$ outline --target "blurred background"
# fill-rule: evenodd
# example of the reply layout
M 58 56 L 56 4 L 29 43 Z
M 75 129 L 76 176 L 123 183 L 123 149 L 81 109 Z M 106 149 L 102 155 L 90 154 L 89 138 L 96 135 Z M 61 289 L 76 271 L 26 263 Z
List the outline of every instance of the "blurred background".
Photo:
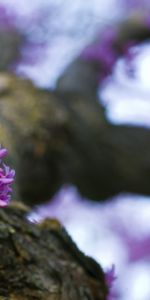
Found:
M 131 16 L 145 16 L 146 23 L 150 24 L 149 14 L 150 10 L 150 1 L 142 0 L 78 0 L 74 1 L 66 0 L 20 0 L 0 0 L 0 27 L 2 31 L 12 29 L 23 38 L 19 53 L 14 60 L 10 58 L 9 70 L 21 77 L 31 79 L 37 87 L 54 90 L 58 79 L 63 73 L 72 61 L 76 59 L 90 43 L 97 38 L 99 34 L 104 32 L 106 28 L 122 21 Z M 32 222 L 37 222 L 48 216 L 57 217 L 65 226 L 81 250 L 94 258 L 107 270 L 114 264 L 117 278 L 112 289 L 112 299 L 124 300 L 128 299 L 137 300 L 150 300 L 150 197 L 123 192 L 105 202 L 93 202 L 89 199 L 83 199 L 75 186 L 65 186 L 60 189 L 49 203 L 35 207 L 27 217 Z M 150 125 L 150 44 L 147 40 L 141 44 L 136 44 L 130 47 L 130 57 L 128 65 L 126 56 L 118 57 L 112 61 L 113 67 L 104 80 L 100 82 L 98 93 L 99 98 L 105 109 L 108 120 L 113 124 L 135 126 L 149 129 Z M 6 68 L 2 66 L 2 70 Z

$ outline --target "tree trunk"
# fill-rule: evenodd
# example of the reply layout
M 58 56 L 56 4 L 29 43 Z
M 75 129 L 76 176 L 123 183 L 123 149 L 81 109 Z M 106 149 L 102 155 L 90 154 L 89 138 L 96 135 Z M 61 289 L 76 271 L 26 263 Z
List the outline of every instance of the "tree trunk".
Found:
M 0 210 L 0 300 L 34 300 L 36 299 L 45 300 L 104 300 L 107 298 L 108 290 L 105 280 L 104 274 L 100 266 L 92 259 L 86 256 L 78 249 L 65 230 L 57 220 L 46 220 L 42 223 L 38 225 L 31 224 L 26 221 L 24 216 L 27 211 L 27 209 L 16 203 L 3 210 Z
M 20 79 L 13 78 L 9 75 L 5 75 L 8 81 L 10 79 L 14 81 L 11 91 L 11 84 L 6 92 L 1 95 L 0 106 L 0 139 L 2 144 L 9 149 L 9 163 L 16 171 L 15 190 L 18 198 L 30 204 L 35 204 L 46 201 L 51 198 L 61 185 L 70 183 L 76 185 L 83 196 L 96 200 L 105 199 L 119 192 L 130 192 L 146 194 L 150 194 L 149 175 L 150 177 L 150 133 L 148 129 L 130 126 L 114 126 L 108 123 L 104 117 L 103 111 L 94 98 L 86 97 L 74 93 L 59 98 L 49 92 L 41 91 L 33 87 L 30 83 Z M 2 83 L 3 75 L 0 75 L 0 81 Z
M 98 82 L 97 80 L 100 69 L 100 65 L 92 62 L 85 61 L 80 57 L 70 66 L 59 80 L 55 92 L 45 91 L 37 88 L 32 85 L 30 81 L 20 79 L 12 75 L 4 73 L 0 73 L 0 142 L 9 149 L 10 159 L 9 163 L 16 171 L 16 186 L 15 184 L 16 197 L 26 202 L 31 205 L 46 201 L 51 198 L 58 189 L 64 184 L 72 184 L 76 185 L 83 196 L 97 200 L 103 200 L 120 192 L 131 192 L 149 195 L 150 191 L 149 179 L 150 173 L 150 130 L 133 126 L 116 126 L 109 123 L 106 117 L 104 108 L 99 104 L 97 96 Z M 150 34 L 149 28 L 144 26 L 141 20 L 131 20 L 121 26 L 115 44 L 121 56 L 125 44 L 133 40 L 140 42 L 149 38 Z

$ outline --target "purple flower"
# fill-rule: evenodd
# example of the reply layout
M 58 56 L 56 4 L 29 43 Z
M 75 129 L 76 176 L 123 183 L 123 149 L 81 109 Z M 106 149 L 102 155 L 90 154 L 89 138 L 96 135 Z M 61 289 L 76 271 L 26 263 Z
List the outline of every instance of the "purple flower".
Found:
M 101 37 L 95 44 L 89 46 L 85 49 L 81 55 L 83 59 L 90 61 L 96 62 L 100 67 L 99 81 L 100 80 L 104 79 L 109 75 L 110 75 L 117 60 L 120 56 L 124 56 L 127 62 L 129 68 L 127 69 L 130 69 L 132 60 L 135 56 L 135 52 L 133 55 L 133 52 L 129 50 L 138 43 L 129 40 L 119 46 L 121 47 L 119 48 L 118 49 L 117 42 L 117 38 L 118 32 L 116 28 L 106 28 Z
M 0 159 L 7 155 L 7 149 L 3 148 L 4 149 L 0 149 Z
M 133 76 L 134 74 L 134 68 L 133 63 L 137 53 L 133 51 L 133 47 L 141 44 L 144 39 L 140 39 L 138 35 L 132 36 L 132 33 L 129 32 L 127 37 L 120 39 L 120 32 L 119 27 L 113 26 L 115 27 L 108 27 L 101 33 L 96 42 L 92 44 L 85 48 L 81 54 L 81 58 L 85 60 L 85 61 L 89 61 L 95 63 L 99 69 L 98 83 L 100 82 L 112 73 L 115 64 L 120 57 L 124 57 L 126 61 L 126 68 L 128 75 Z M 145 16 L 137 25 L 140 25 L 143 36 L 145 35 L 145 42 L 149 38 L 150 20 L 149 16 Z
M 100 64 L 101 72 L 101 78 L 105 78 L 106 76 L 110 74 L 111 70 L 119 55 L 116 49 L 115 48 L 115 44 L 117 37 L 117 32 L 115 28 L 106 28 L 101 38 L 96 44 L 88 46 L 83 52 L 81 55 L 83 59 L 91 61 L 94 61 Z
M 3 163 L 2 162 L 2 158 L 7 155 L 7 150 L 5 148 L 1 148 L 0 151 L 0 207 L 5 207 L 9 202 L 11 198 L 10 192 L 11 194 L 12 190 L 11 185 L 12 184 L 14 180 L 15 172 L 14 170 L 10 169 L 10 167 L 9 167 Z
M 107 300 L 113 300 L 114 297 L 111 289 L 112 289 L 113 284 L 117 277 L 116 278 L 115 271 L 115 265 L 112 265 L 111 270 L 110 268 L 107 272 L 106 270 L 105 277 L 106 284 L 108 287 L 109 293 L 107 297 Z

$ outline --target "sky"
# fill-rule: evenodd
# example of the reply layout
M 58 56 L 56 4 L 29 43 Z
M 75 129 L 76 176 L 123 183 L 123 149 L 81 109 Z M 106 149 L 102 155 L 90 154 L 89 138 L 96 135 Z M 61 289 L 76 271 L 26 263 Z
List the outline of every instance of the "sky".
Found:
M 81 51 L 93 38 L 101 26 L 113 20 L 118 19 L 121 13 L 121 6 L 116 6 L 115 4 L 117 0 L 108 0 L 104 1 L 98 0 L 78 0 L 74 1 L 68 0 L 34 0 L 30 1 L 28 0 L 24 1 L 14 0 L 0 0 L 0 3 L 8 3 L 13 10 L 18 12 L 20 25 L 22 27 L 22 19 L 28 16 L 34 20 L 39 9 L 39 13 L 43 10 L 48 20 L 47 23 L 46 31 L 51 33 L 51 38 L 45 54 L 45 60 L 34 66 L 20 65 L 18 72 L 22 72 L 32 79 L 38 86 L 47 87 L 54 87 L 58 77 L 66 67 Z M 52 8 L 53 12 L 52 14 L 48 13 L 49 8 Z M 108 15 L 108 6 L 112 13 Z M 36 35 L 36 28 L 32 28 L 35 32 Z M 41 72 L 38 72 L 40 68 Z M 46 10 L 44 11 L 45 6 Z
M 0 0 L 0 3 L 8 3 L 11 9 L 18 13 L 18 20 L 19 26 L 23 26 L 27 17 L 33 20 L 38 19 L 39 12 L 43 11 L 47 20 L 45 30 L 41 30 L 45 35 L 48 41 L 48 35 L 50 35 L 50 39 L 44 52 L 44 57 L 34 64 L 29 64 L 23 63 L 19 65 L 17 70 L 18 74 L 24 75 L 30 78 L 37 86 L 54 88 L 58 77 L 61 75 L 67 66 L 82 50 L 94 37 L 101 27 L 112 22 L 120 19 L 124 15 L 125 5 L 123 6 L 123 1 L 127 7 L 136 1 L 110 0 L 103 1 L 99 0 L 91 0 L 85 1 L 77 0 L 73 2 L 70 0 L 33 0 L 32 2 L 28 0 L 24 1 L 14 0 Z M 125 62 L 121 58 L 116 64 L 113 74 L 105 83 L 103 87 L 100 91 L 100 98 L 105 106 L 108 118 L 113 124 L 123 124 L 127 123 L 142 126 L 150 127 L 150 120 L 149 116 L 150 110 L 149 98 L 150 92 L 149 84 L 150 52 L 150 44 L 139 46 L 140 50 L 135 60 L 134 64 L 136 76 L 132 79 L 128 77 L 125 71 Z M 27 30 L 29 35 L 35 33 L 35 40 L 39 34 L 39 26 L 29 26 L 27 21 Z M 47 6 L 55 11 L 51 14 L 47 12 Z M 44 28 L 44 19 L 40 23 Z M 29 31 L 28 27 L 31 27 Z M 135 2 L 140 3 L 140 1 Z

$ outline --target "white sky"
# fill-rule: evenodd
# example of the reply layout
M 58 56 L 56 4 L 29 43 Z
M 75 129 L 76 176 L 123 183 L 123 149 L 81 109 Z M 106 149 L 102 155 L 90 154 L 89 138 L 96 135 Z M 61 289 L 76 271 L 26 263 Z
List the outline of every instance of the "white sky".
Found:
M 134 65 L 135 69 L 135 78 L 129 78 L 125 70 L 125 63 L 123 59 L 118 62 L 114 71 L 112 80 L 108 80 L 100 94 L 103 100 L 104 105 L 106 105 L 107 113 L 108 118 L 115 124 L 121 124 L 125 123 L 136 124 L 148 127 L 150 127 L 150 43 L 137 47 L 140 53 L 136 57 Z

